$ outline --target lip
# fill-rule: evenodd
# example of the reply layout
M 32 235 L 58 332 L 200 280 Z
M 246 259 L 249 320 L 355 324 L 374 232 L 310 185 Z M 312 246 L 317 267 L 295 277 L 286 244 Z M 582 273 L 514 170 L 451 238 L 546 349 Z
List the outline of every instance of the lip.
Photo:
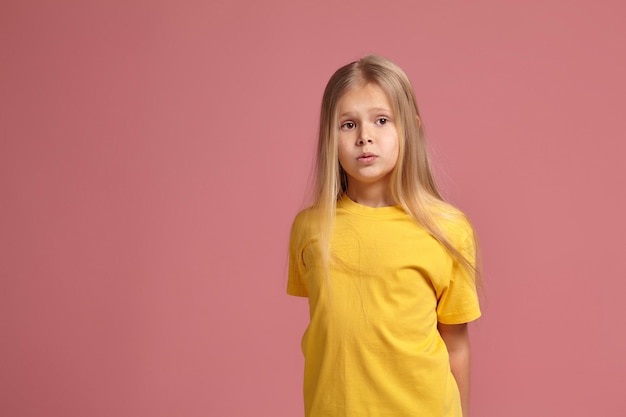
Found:
M 359 163 L 366 164 L 373 162 L 378 156 L 376 154 L 370 153 L 363 153 L 356 158 Z

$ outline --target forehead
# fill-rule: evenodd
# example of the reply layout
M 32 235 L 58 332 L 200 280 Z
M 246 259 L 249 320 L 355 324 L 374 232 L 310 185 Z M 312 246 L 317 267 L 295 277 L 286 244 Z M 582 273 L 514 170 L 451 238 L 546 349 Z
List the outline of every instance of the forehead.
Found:
M 340 98 L 337 103 L 337 112 L 340 114 L 347 112 L 360 111 L 366 111 L 373 108 L 391 110 L 392 108 L 389 98 L 385 91 L 377 84 L 373 83 L 362 83 L 348 89 Z

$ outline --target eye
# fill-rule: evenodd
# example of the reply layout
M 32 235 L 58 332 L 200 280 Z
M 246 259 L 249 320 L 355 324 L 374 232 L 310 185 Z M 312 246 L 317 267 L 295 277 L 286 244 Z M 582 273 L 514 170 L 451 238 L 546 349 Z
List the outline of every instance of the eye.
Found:
M 357 125 L 353 122 L 347 121 L 349 122 L 345 122 L 339 127 L 343 130 L 350 130 L 355 128 L 356 126 Z
M 376 124 L 380 126 L 385 125 L 389 120 L 389 119 L 385 117 L 381 117 L 376 120 Z

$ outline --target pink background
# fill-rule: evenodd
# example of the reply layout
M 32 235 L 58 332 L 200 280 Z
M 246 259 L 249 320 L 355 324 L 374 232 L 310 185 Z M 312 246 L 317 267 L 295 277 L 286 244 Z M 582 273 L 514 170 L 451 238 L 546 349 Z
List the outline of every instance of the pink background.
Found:
M 447 196 L 472 217 L 482 242 L 485 282 L 484 317 L 472 327 L 474 355 L 473 415 L 485 417 L 571 416 L 624 416 L 626 300 L 625 153 L 626 105 L 625 7 L 621 1 L 277 1 L 47 1 L 2 0 L 0 14 L 0 416 L 302 416 L 300 340 L 307 321 L 306 300 L 285 296 L 287 239 L 291 220 L 302 204 L 314 147 L 318 109 L 323 87 L 334 69 L 369 52 L 384 54 L 404 67 L 413 81 L 431 141 L 439 178 Z

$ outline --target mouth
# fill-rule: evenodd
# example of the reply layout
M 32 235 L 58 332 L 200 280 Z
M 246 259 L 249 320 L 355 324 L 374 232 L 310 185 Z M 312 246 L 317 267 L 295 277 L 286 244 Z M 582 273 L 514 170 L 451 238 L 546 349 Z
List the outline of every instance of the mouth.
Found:
M 357 161 L 361 163 L 368 163 L 374 161 L 377 157 L 377 155 L 372 153 L 363 153 L 357 157 Z

